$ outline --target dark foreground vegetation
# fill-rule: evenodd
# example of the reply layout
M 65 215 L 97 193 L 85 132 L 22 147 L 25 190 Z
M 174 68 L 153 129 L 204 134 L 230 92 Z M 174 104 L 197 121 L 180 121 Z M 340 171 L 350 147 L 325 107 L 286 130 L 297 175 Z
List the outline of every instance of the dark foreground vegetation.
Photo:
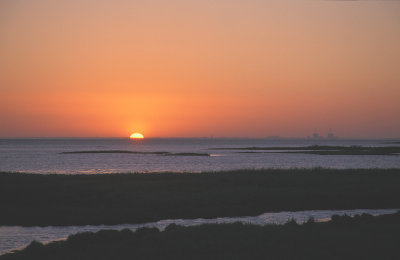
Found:
M 213 148 L 210 150 L 235 150 L 241 153 L 272 153 L 299 153 L 306 154 L 329 155 L 400 155 L 400 146 L 379 146 L 375 147 L 353 146 L 328 146 L 314 145 L 312 146 L 307 146 L 285 147 L 254 147 L 220 148 Z
M 69 236 L 66 241 L 59 241 L 44 245 L 38 242 L 33 242 L 24 250 L 2 256 L 0 260 L 37 259 L 129 259 L 286 259 L 302 260 L 351 259 L 386 259 L 399 259 L 400 253 L 400 213 L 375 217 L 366 214 L 352 218 L 345 216 L 334 216 L 332 221 L 325 223 L 315 223 L 311 221 L 301 225 L 291 222 L 281 226 L 275 225 L 260 226 L 239 224 L 219 224 L 184 227 L 173 225 L 168 226 L 165 231 L 161 232 L 154 228 L 144 228 L 133 232 L 129 230 L 115 231 L 100 231 L 96 233 L 83 233 Z
M 400 169 L 354 169 L 344 170 L 322 169 L 296 169 L 294 170 L 248 170 L 194 174 L 185 173 L 82 175 L 50 175 L 7 173 L 0 173 L 0 202 L 1 208 L 0 225 L 20 225 L 27 226 L 108 224 L 139 223 L 178 218 L 206 218 L 254 215 L 276 211 L 293 211 L 319 209 L 390 208 L 400 208 Z

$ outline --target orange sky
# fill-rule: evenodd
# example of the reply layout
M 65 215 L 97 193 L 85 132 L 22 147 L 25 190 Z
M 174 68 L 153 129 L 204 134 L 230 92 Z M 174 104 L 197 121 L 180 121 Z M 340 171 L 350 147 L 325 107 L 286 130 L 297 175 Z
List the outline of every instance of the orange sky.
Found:
M 147 137 L 263 137 L 275 135 L 291 137 L 304 137 L 316 130 L 325 136 L 331 127 L 338 136 L 363 138 L 386 137 L 400 137 L 400 1 L 314 1 L 304 0 L 282 1 L 241 0 L 163 1 L 159 0 L 139 1 L 96 1 L 6 0 L 0 2 L 0 137 L 58 137 L 62 136 L 97 137 L 127 137 L 133 132 L 141 132 Z

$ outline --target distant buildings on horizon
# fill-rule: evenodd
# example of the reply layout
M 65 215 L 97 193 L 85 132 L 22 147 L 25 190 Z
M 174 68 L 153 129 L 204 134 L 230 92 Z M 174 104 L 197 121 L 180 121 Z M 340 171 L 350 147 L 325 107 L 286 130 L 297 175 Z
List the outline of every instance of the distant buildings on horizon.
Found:
M 333 132 L 330 131 L 327 136 L 328 137 L 320 136 L 318 132 L 314 132 L 311 137 L 309 136 L 307 136 L 307 139 L 338 139 L 338 136 L 335 136 Z

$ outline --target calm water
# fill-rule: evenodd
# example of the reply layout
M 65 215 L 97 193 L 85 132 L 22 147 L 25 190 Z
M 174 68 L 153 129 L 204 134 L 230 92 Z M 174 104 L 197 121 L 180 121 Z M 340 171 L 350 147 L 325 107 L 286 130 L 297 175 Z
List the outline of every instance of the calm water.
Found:
M 318 167 L 341 168 L 400 168 L 400 156 L 355 156 L 295 154 L 269 153 L 239 153 L 233 150 L 210 150 L 210 148 L 228 147 L 277 146 L 341 145 L 348 146 L 352 145 L 371 146 L 394 145 L 382 143 L 389 140 L 327 140 L 287 139 L 279 140 L 257 139 L 205 139 L 147 139 L 138 142 L 126 139 L 0 139 L 0 171 L 12 171 L 38 173 L 104 173 L 127 172 L 158 172 L 162 171 L 191 172 L 212 171 L 238 169 L 271 168 L 307 168 Z M 78 151 L 87 151 L 90 150 L 125 150 L 142 152 L 199 153 L 210 153 L 211 157 L 197 156 L 170 156 L 150 154 L 60 154 L 61 152 Z
M 105 229 L 121 230 L 127 228 L 134 231 L 139 228 L 144 227 L 155 227 L 163 231 L 169 224 L 174 223 L 183 226 L 191 226 L 203 224 L 218 223 L 232 223 L 236 222 L 249 223 L 257 225 L 274 224 L 282 224 L 294 218 L 298 223 L 306 222 L 311 216 L 317 221 L 329 221 L 332 215 L 342 215 L 346 214 L 352 216 L 357 214 L 368 213 L 374 215 L 388 214 L 397 212 L 399 209 L 387 209 L 377 210 L 357 209 L 355 210 L 325 210 L 289 212 L 267 213 L 258 216 L 250 217 L 219 218 L 211 219 L 187 219 L 165 220 L 143 224 L 131 224 L 107 226 L 78 226 L 56 227 L 36 227 L 0 226 L 0 255 L 11 251 L 14 249 L 20 249 L 26 246 L 32 241 L 48 242 L 67 238 L 71 234 L 88 231 L 94 232 Z

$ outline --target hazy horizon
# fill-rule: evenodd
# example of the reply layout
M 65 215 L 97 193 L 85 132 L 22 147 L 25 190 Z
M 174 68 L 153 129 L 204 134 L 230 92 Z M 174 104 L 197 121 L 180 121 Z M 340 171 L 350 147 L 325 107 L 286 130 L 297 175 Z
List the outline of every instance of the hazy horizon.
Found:
M 145 136 L 144 140 L 145 139 L 251 139 L 258 140 L 256 139 L 265 140 L 277 140 L 281 139 L 306 140 L 316 140 L 314 141 L 323 140 L 329 141 L 340 140 L 393 140 L 395 141 L 400 140 L 400 137 L 374 137 L 370 138 L 350 137 L 345 137 L 335 136 L 333 139 L 323 135 L 317 138 L 313 138 L 310 134 L 310 136 L 261 136 L 257 137 L 247 136 L 187 136 L 183 137 L 179 136 Z M 6 140 L 7 139 L 130 139 L 129 136 L 16 136 L 11 136 L 7 137 L 3 136 L 0 136 L 0 139 Z M 141 142 L 141 140 L 137 141 L 133 140 L 132 142 Z

